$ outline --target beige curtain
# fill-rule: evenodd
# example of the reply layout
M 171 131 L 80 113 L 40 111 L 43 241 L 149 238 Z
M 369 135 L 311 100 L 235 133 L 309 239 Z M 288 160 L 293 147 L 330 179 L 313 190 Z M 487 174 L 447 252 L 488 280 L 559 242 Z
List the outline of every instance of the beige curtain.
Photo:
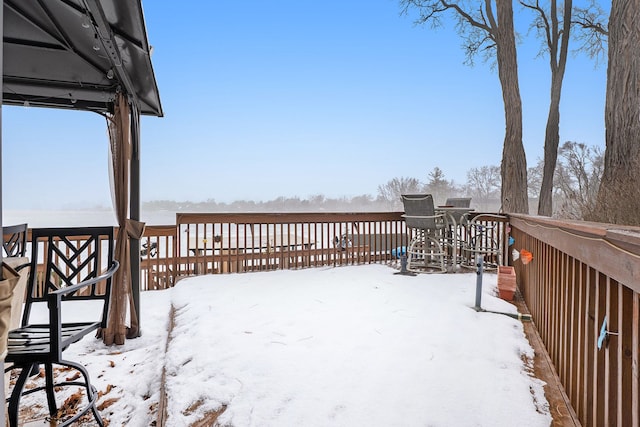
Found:
M 130 237 L 139 239 L 144 231 L 144 223 L 128 219 L 129 211 L 128 207 L 129 197 L 129 177 L 131 154 L 130 107 L 124 95 L 118 93 L 115 104 L 114 114 L 107 117 L 111 152 L 114 194 L 114 204 L 119 228 L 116 238 L 115 257 L 120 263 L 120 267 L 114 275 L 110 304 L 110 313 L 107 328 L 101 331 L 103 342 L 108 345 L 114 344 L 123 345 L 126 338 L 133 338 L 138 336 L 138 315 L 135 311 L 131 285 Z M 127 314 L 130 318 L 127 326 Z

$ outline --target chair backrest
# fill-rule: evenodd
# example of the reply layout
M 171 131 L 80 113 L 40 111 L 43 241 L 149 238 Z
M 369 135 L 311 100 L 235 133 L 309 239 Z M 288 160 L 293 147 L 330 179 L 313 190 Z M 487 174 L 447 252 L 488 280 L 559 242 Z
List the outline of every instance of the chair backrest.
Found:
M 466 208 L 470 207 L 471 198 L 447 198 L 445 204 L 447 206 Z
M 432 194 L 404 194 L 401 196 L 403 202 L 405 215 L 404 216 L 407 227 L 425 230 L 434 230 L 440 228 L 441 221 L 438 221 L 435 215 L 435 210 Z
M 3 235 L 3 249 L 5 257 L 24 257 L 26 252 L 26 244 L 28 225 L 27 223 L 2 227 Z
M 24 311 L 22 321 L 23 326 L 29 325 L 32 304 L 47 301 L 49 293 L 100 276 L 112 265 L 114 253 L 114 227 L 82 227 L 80 228 L 32 228 L 31 255 L 31 266 Z M 102 323 L 105 328 L 108 312 L 108 303 L 111 290 L 111 278 L 78 292 L 72 293 L 63 297 L 63 301 L 84 300 L 97 300 L 102 302 Z M 42 268 L 38 268 L 39 263 L 43 264 Z

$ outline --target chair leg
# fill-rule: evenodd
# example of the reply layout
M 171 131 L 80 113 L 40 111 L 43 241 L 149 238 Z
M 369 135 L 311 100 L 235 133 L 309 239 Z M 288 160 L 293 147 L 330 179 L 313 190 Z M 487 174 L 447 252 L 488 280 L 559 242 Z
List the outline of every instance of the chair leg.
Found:
M 18 427 L 19 411 L 19 405 L 23 390 L 27 380 L 31 374 L 31 371 L 35 368 L 36 370 L 39 364 L 36 363 L 23 366 L 14 387 L 9 400 L 8 413 L 9 423 L 11 427 Z
M 445 265 L 445 255 L 443 245 L 435 238 L 423 233 L 411 240 L 407 253 L 407 270 L 412 272 L 421 273 L 440 273 L 448 271 Z
M 83 376 L 83 380 L 79 381 L 62 381 L 56 383 L 53 373 L 53 364 L 49 362 L 44 363 L 45 367 L 45 385 L 24 391 L 25 385 L 33 370 L 38 369 L 39 363 L 32 363 L 19 367 L 20 366 L 9 368 L 5 372 L 20 368 L 21 370 L 8 401 L 8 419 L 10 427 L 18 427 L 20 402 L 21 396 L 44 390 L 46 394 L 49 412 L 50 416 L 55 420 L 58 411 L 55 396 L 55 387 L 78 386 L 86 388 L 87 405 L 80 410 L 74 413 L 72 417 L 63 422 L 58 421 L 57 427 L 63 427 L 68 426 L 75 422 L 91 409 L 94 417 L 97 423 L 100 427 L 104 427 L 104 423 L 97 409 L 96 404 L 98 396 L 97 390 L 91 385 L 88 372 L 85 367 L 77 363 L 68 361 L 60 361 L 55 363 L 75 369 Z
M 417 238 L 413 238 L 408 246 L 407 253 L 408 256 L 407 261 L 407 270 L 412 271 L 416 271 L 416 268 L 414 266 L 416 255 L 416 248 L 415 250 L 416 245 L 420 244 L 421 238 L 419 237 L 415 237 Z
M 103 427 L 104 424 L 100 414 L 99 413 L 96 406 L 98 395 L 96 389 L 91 385 L 88 373 L 84 367 L 82 367 L 81 371 L 85 377 L 86 382 L 87 396 L 91 396 L 91 409 L 96 420 L 96 421 L 100 427 Z
M 53 367 L 51 363 L 45 363 L 45 379 L 46 383 L 45 390 L 47 398 L 48 407 L 49 413 L 51 417 L 55 417 L 57 414 L 57 406 L 55 398 L 54 387 Z
M 29 376 L 33 376 L 32 377 L 40 374 L 39 365 L 34 363 L 31 368 Z
M 60 426 L 60 427 L 68 425 L 75 421 L 87 412 L 90 407 L 96 421 L 100 427 L 104 427 L 104 423 L 96 407 L 97 398 L 98 398 L 96 389 L 91 385 L 88 372 L 84 366 L 78 363 L 67 361 L 60 361 L 59 363 L 73 368 L 79 371 L 84 378 L 84 382 L 67 382 L 62 384 L 73 385 L 81 385 L 85 387 L 88 401 L 88 405 L 81 411 L 80 411 L 73 417 Z

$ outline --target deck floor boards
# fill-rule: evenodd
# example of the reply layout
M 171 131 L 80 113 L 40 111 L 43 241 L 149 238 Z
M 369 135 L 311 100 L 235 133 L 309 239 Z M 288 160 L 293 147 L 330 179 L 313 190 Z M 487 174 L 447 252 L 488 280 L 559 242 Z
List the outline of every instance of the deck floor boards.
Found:
M 556 371 L 555 367 L 542 341 L 537 329 L 534 321 L 529 322 L 523 322 L 525 334 L 535 353 L 534 360 L 534 373 L 537 378 L 545 382 L 544 390 L 546 399 L 549 403 L 550 412 L 553 418 L 551 427 L 581 427 L 581 424 L 574 409 L 573 408 Z M 521 295 L 517 291 L 514 302 L 521 314 L 530 314 L 528 309 Z

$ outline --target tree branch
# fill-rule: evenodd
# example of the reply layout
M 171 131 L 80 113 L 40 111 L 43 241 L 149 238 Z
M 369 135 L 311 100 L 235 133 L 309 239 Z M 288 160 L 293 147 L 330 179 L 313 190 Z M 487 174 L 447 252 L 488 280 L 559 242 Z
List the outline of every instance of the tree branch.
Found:
M 458 15 L 472 26 L 483 30 L 490 34 L 494 33 L 493 32 L 493 28 L 486 24 L 475 19 L 471 15 L 466 12 L 456 3 L 449 3 L 444 0 L 440 0 L 440 3 L 444 6 L 445 10 L 448 9 L 454 9 L 458 14 Z

